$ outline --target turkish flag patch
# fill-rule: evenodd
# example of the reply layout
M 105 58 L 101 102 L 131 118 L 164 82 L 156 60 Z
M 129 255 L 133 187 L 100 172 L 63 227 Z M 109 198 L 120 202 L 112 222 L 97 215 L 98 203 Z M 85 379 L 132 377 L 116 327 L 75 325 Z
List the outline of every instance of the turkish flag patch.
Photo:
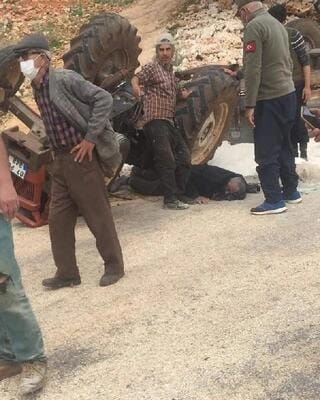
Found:
M 254 41 L 249 41 L 251 42 L 247 42 L 245 46 L 245 52 L 249 53 L 251 52 L 255 52 L 256 50 L 256 42 Z

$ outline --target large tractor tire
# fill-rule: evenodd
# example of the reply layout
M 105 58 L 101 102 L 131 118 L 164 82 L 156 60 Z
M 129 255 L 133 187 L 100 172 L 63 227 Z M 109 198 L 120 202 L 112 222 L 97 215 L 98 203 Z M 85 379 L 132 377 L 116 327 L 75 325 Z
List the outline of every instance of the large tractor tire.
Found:
M 137 34 L 137 29 L 125 18 L 113 13 L 102 13 L 90 19 L 88 23 L 82 26 L 80 29 L 79 35 L 72 39 L 70 45 L 70 49 L 63 57 L 65 68 L 73 70 L 79 73 L 86 79 L 103 88 L 103 82 L 111 76 L 124 69 L 129 70 L 128 78 L 132 77 L 137 67 L 139 66 L 138 57 L 141 51 L 139 47 L 140 38 Z
M 319 24 L 315 21 L 308 19 L 301 18 L 293 20 L 286 24 L 286 26 L 296 29 L 301 32 L 305 40 L 306 44 L 309 49 L 310 50 L 314 48 L 320 48 L 320 29 Z
M 12 46 L 8 46 L 0 50 L 0 108 L 6 108 L 7 100 L 15 94 L 23 82 L 24 78 L 20 71 L 20 67 Z
M 206 76 L 197 76 L 184 86 L 192 90 L 192 93 L 187 100 L 178 104 L 177 108 L 176 117 L 180 128 L 191 152 L 192 164 L 203 164 L 210 160 L 213 156 L 217 148 L 221 145 L 223 138 L 229 127 L 238 101 L 238 82 L 234 79 L 224 73 L 222 69 L 216 69 L 208 71 Z

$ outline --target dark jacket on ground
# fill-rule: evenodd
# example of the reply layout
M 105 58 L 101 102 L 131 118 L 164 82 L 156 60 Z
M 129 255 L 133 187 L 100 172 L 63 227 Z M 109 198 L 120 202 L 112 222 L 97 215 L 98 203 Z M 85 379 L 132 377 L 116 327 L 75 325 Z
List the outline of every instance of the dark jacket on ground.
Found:
M 203 196 L 209 198 L 213 198 L 217 194 L 224 194 L 225 190 L 225 186 L 232 178 L 237 177 L 241 177 L 241 175 L 235 173 L 219 167 L 215 166 L 211 166 L 207 164 L 202 165 L 193 165 L 191 169 L 191 174 L 187 184 L 186 190 L 186 194 L 188 197 L 195 198 L 199 196 Z
M 214 166 L 205 164 L 203 165 L 195 165 L 191 166 L 191 174 L 187 183 L 185 195 L 194 199 L 200 196 L 216 199 L 225 199 L 225 186 L 233 177 L 242 177 L 242 175 Z M 134 167 L 130 178 L 129 183 L 133 190 L 144 195 L 163 195 L 163 189 L 159 178 L 154 170 L 144 170 Z

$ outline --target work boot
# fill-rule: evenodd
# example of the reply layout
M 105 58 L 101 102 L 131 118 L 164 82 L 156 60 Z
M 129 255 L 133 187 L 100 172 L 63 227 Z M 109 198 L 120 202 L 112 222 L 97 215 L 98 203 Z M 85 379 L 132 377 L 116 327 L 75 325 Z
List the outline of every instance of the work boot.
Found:
M 102 276 L 99 283 L 100 286 L 103 287 L 111 285 L 115 283 L 119 280 L 124 276 L 124 272 L 116 274 L 108 272 L 105 272 Z
M 21 373 L 22 372 L 22 368 L 20 363 L 12 361 L 0 360 L 0 381 L 1 381 L 7 378 L 15 376 Z
M 35 361 L 31 362 L 27 362 L 23 363 L 20 385 L 20 393 L 22 396 L 31 394 L 36 392 L 43 388 L 45 380 L 47 369 L 47 361 Z
M 178 195 L 178 197 L 179 201 L 185 204 L 192 205 L 193 205 L 197 204 L 197 200 L 189 197 L 185 195 Z
M 168 200 L 164 202 L 164 208 L 174 210 L 184 210 L 189 208 L 189 205 L 177 199 L 171 199 L 173 200 Z
M 71 287 L 82 284 L 81 283 L 81 281 L 80 277 L 76 278 L 64 279 L 58 277 L 55 277 L 51 278 L 45 279 L 42 281 L 42 285 L 47 288 L 53 289 L 57 289 L 67 287 Z
M 300 143 L 300 157 L 305 160 L 308 161 L 307 150 L 307 143 Z

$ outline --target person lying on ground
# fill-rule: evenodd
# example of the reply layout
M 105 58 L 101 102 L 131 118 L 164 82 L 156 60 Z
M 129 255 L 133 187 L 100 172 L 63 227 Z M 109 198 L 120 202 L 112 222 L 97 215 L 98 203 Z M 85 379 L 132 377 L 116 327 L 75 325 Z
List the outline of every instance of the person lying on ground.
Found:
M 184 201 L 190 204 L 202 203 L 206 203 L 210 200 L 243 200 L 248 192 L 255 192 L 259 191 L 259 186 L 247 184 L 243 176 L 228 170 L 215 166 L 205 164 L 203 165 L 195 165 L 191 166 L 191 173 L 186 185 L 186 189 L 184 195 Z M 131 175 L 126 181 L 132 189 L 137 192 L 144 195 L 163 195 L 163 189 L 161 180 L 154 170 L 144 170 L 137 167 L 133 167 Z

